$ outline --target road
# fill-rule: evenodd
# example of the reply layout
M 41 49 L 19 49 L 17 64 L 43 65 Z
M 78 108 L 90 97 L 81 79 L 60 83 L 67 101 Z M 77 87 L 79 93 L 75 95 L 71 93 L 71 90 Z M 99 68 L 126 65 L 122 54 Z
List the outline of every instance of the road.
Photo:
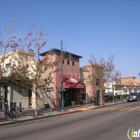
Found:
M 91 110 L 86 111 L 57 117 L 44 119 L 40 121 L 36 121 L 28 123 L 21 124 L 8 126 L 4 126 L 0 128 L 0 140 L 128 140 L 127 133 L 127 132 L 130 127 L 134 127 L 136 130 L 140 130 L 140 102 L 133 102 L 131 103 L 125 103 L 103 108 Z M 140 138 L 134 138 L 136 139 L 140 139 Z

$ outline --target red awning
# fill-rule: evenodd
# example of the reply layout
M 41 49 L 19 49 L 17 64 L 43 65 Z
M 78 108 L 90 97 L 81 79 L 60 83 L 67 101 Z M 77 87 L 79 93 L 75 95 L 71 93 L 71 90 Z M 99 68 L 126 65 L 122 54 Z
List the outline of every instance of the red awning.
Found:
M 81 88 L 79 89 L 84 88 L 85 88 L 85 84 L 78 78 L 73 76 L 68 75 L 64 75 L 63 78 L 64 89 L 65 88 Z

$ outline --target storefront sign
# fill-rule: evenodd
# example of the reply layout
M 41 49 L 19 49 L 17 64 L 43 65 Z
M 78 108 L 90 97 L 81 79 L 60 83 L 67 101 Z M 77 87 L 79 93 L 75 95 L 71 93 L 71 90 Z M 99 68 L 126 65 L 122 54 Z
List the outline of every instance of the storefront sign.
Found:
M 74 83 L 77 83 L 77 80 L 73 78 L 70 78 L 70 81 Z

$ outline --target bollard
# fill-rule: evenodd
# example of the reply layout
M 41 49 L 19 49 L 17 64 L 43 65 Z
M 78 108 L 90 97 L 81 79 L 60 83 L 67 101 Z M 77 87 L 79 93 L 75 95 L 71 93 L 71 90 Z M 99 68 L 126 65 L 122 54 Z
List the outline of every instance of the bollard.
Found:
M 22 112 L 22 102 L 20 102 L 19 105 L 19 111 Z

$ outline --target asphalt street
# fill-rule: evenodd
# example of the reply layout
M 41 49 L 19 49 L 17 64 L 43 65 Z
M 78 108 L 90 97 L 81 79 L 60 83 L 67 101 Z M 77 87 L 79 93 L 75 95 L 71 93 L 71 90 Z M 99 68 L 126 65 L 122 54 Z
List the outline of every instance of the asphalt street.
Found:
M 85 111 L 71 114 L 69 114 L 52 118 L 49 118 L 37 121 L 20 124 L 16 125 L 4 126 L 0 128 L 0 140 L 128 140 L 127 133 L 128 129 L 132 127 L 139 131 L 140 127 L 140 102 L 133 102 L 131 103 L 125 103 L 112 106 Z M 140 138 L 133 138 L 136 139 L 140 139 Z

